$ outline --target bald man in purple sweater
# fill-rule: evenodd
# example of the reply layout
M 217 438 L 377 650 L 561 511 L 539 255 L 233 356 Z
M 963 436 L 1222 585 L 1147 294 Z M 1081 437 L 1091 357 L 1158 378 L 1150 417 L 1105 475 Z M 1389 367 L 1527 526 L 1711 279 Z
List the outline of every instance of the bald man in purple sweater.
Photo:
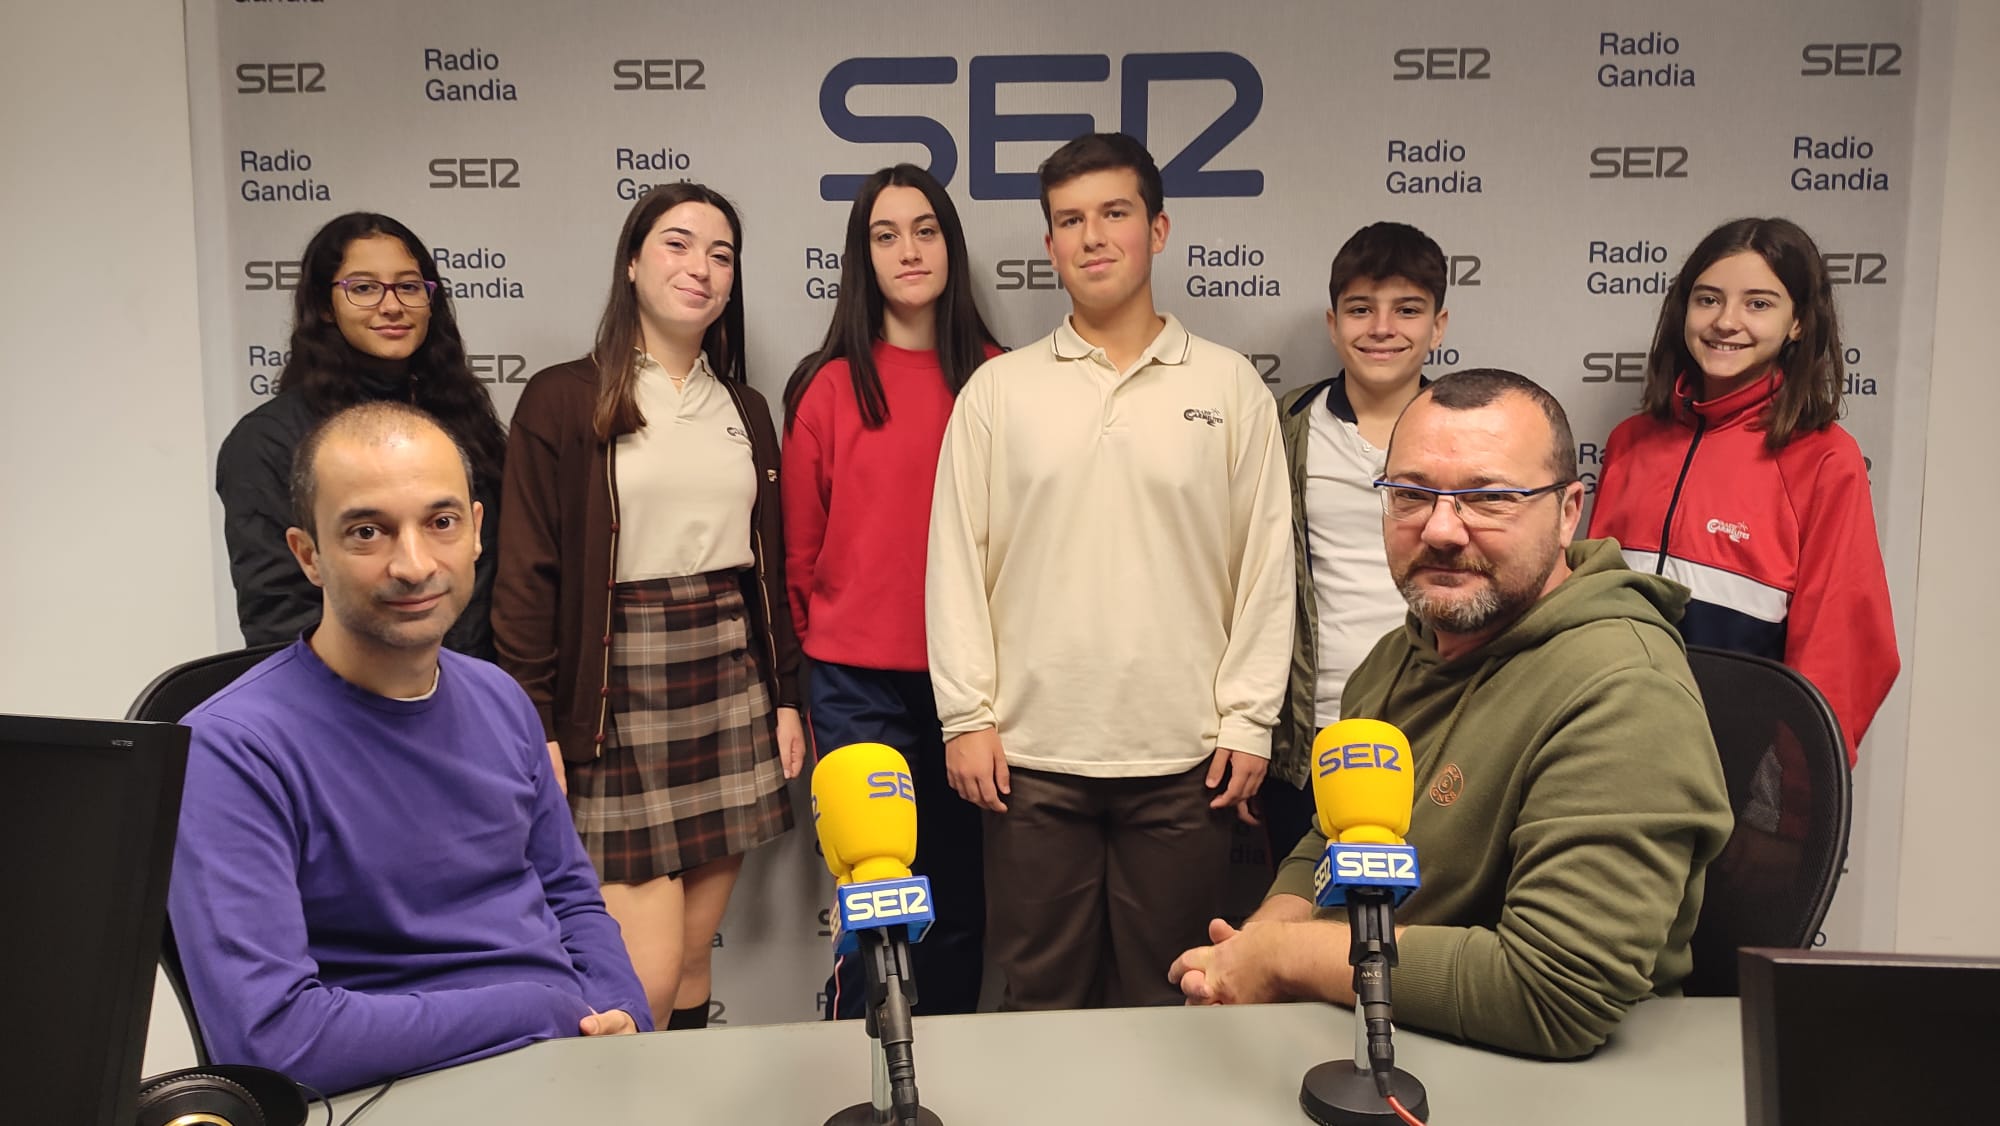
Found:
M 649 1009 L 556 784 L 532 703 L 497 667 L 439 648 L 471 592 L 482 511 L 470 498 L 464 455 L 427 415 L 396 403 L 372 403 L 334 415 L 299 447 L 290 545 L 304 571 L 324 591 L 325 615 L 314 631 L 260 664 L 186 717 L 193 736 L 169 901 L 170 917 L 203 1033 L 216 1062 L 266 1065 L 323 1090 L 338 1091 L 492 1055 L 550 1037 L 651 1031 Z

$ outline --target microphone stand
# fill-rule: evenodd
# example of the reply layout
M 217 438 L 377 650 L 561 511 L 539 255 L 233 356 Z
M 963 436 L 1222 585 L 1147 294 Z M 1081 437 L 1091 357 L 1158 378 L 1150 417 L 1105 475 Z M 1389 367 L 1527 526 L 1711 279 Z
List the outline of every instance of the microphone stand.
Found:
M 827 1126 L 942 1126 L 939 1116 L 919 1104 L 913 1052 L 914 1034 L 910 1010 L 917 997 L 907 938 L 893 928 L 861 929 L 856 935 L 866 980 L 866 1029 L 870 1038 L 872 1071 L 871 1101 L 847 1107 L 827 1120 Z
M 1427 1092 L 1420 1081 L 1394 1064 L 1390 971 L 1398 962 L 1390 892 L 1380 888 L 1350 888 L 1347 893 L 1351 937 L 1349 955 L 1356 995 L 1354 1059 L 1325 1062 L 1309 1069 L 1301 1086 L 1300 1104 L 1307 1117 L 1321 1126 L 1394 1126 L 1402 1121 L 1385 1100 L 1392 1095 L 1418 1120 L 1428 1119 Z

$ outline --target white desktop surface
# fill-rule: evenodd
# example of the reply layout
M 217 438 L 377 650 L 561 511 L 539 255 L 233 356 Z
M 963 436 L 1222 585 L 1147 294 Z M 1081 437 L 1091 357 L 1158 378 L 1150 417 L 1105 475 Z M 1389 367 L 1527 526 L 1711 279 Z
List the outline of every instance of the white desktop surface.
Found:
M 1314 1064 L 1353 1053 L 1352 1015 L 1330 1006 L 1303 1004 L 1216 1008 L 1162 1008 L 932 1017 L 915 1021 L 917 1074 L 923 1101 L 948 1126 L 1085 1123 L 1297 1124 L 1307 1121 L 1297 1104 L 1301 1076 Z M 869 1095 L 870 1066 L 866 1036 L 859 1021 L 679 1031 L 630 1037 L 549 1041 L 507 1055 L 401 1081 L 354 1126 L 706 1124 L 814 1124 Z M 1744 1121 L 1739 1012 L 1735 999 L 1655 999 L 1635 1008 L 1605 1047 L 1587 1060 L 1556 1063 L 1528 1060 L 1397 1029 L 1398 1064 L 1427 1084 L 1433 1123 L 1528 1126 L 1684 1124 L 1735 1126 Z M 336 1099 L 336 1123 L 371 1093 L 365 1090 Z

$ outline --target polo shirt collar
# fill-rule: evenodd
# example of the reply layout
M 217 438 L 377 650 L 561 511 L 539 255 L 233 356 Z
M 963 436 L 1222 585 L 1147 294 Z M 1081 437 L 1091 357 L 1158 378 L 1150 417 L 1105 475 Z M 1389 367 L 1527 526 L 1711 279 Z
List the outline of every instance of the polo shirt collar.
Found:
M 1129 370 L 1136 371 L 1150 363 L 1177 365 L 1187 362 L 1191 352 L 1191 336 L 1172 313 L 1164 313 L 1163 317 L 1165 324 L 1148 347 L 1139 356 Z M 1109 366 L 1102 349 L 1085 341 L 1074 329 L 1070 317 L 1066 316 L 1052 337 L 1053 352 L 1058 359 L 1081 360 L 1097 355 Z
M 639 370 L 643 372 L 650 372 L 663 380 L 670 377 L 659 361 L 643 349 L 635 347 Z M 688 374 L 687 383 L 691 385 L 699 381 L 704 377 L 714 378 L 714 374 L 705 351 L 697 354 L 697 359 Z

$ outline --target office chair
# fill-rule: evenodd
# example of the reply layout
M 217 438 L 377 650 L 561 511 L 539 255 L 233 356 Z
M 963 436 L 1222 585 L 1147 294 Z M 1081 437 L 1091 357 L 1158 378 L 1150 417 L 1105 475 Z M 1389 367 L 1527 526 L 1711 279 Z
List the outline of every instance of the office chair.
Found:
M 1815 687 L 1799 673 L 1770 659 L 1690 645 L 1687 656 L 1704 701 L 1724 772 L 1736 828 L 1721 856 L 1707 869 L 1705 898 L 1692 942 L 1693 968 L 1682 987 L 1689 996 L 1737 996 L 1739 949 L 1743 947 L 1811 947 L 1830 905 L 1847 856 L 1853 792 L 1845 741 L 1833 712 Z
M 268 656 L 290 644 L 281 642 L 200 658 L 176 666 L 159 675 L 141 691 L 124 718 L 131 720 L 178 723 L 186 714 Z M 189 1030 L 198 1063 L 205 1066 L 212 1062 L 188 991 L 170 922 L 163 936 L 159 960 L 180 1005 Z

